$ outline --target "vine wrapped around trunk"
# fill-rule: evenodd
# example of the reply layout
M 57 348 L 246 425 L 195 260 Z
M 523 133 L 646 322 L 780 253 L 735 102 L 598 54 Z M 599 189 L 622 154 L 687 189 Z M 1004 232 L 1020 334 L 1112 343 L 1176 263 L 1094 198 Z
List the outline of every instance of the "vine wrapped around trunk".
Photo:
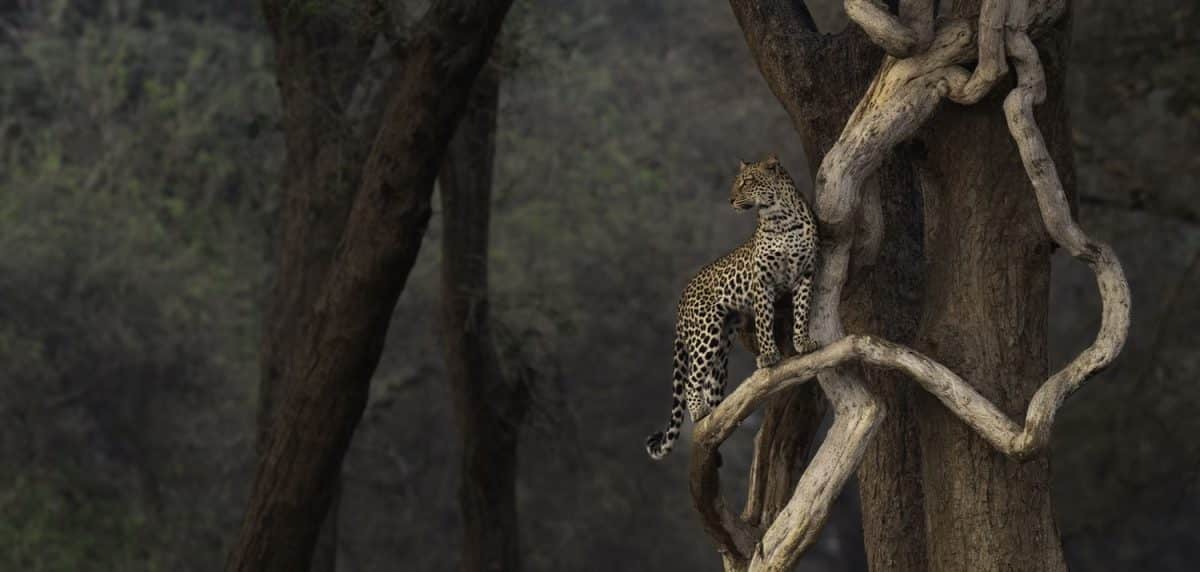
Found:
M 816 210 L 823 234 L 810 333 L 824 348 L 754 373 L 695 428 L 690 478 L 693 501 L 724 558 L 726 570 L 780 571 L 789 569 L 813 542 L 828 516 L 830 506 L 858 464 L 883 415 L 883 407 L 865 388 L 860 365 L 867 364 L 899 371 L 911 377 L 995 449 L 1015 460 L 1028 460 L 1046 448 L 1057 409 L 1067 397 L 1119 355 L 1129 328 L 1130 297 L 1121 266 L 1110 247 L 1089 238 L 1072 219 L 1065 193 L 1031 110 L 1046 97 L 1044 73 L 1031 37 L 1063 17 L 1064 0 L 984 0 L 978 21 L 944 19 L 934 27 L 932 0 L 901 1 L 898 19 L 872 0 L 846 0 L 847 13 L 888 56 L 836 142 L 822 161 L 816 180 Z M 1013 420 L 949 368 L 915 350 L 871 336 L 845 335 L 838 307 L 855 257 L 878 251 L 880 217 L 862 214 L 874 199 L 864 196 L 863 189 L 893 147 L 913 136 L 946 98 L 967 105 L 981 100 L 1007 71 L 1006 55 L 1014 62 L 1018 83 L 1003 104 L 1008 125 L 1034 189 L 1044 225 L 1052 240 L 1094 271 L 1103 304 L 1102 325 L 1094 343 L 1042 384 L 1029 404 L 1023 424 Z M 836 416 L 829 432 L 797 484 L 793 496 L 772 521 L 751 522 L 731 513 L 720 495 L 717 449 L 739 424 L 769 397 L 816 377 Z M 978 60 L 974 73 L 960 66 Z

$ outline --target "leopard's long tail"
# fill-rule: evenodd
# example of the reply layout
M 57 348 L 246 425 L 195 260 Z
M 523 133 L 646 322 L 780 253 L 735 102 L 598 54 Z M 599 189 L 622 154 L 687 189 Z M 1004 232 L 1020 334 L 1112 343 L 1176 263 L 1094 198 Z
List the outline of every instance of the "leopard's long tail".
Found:
M 688 372 L 688 357 L 683 339 L 677 332 L 674 344 L 674 355 L 672 388 L 673 394 L 671 412 L 671 416 L 668 427 L 665 432 L 658 432 L 651 435 L 646 439 L 646 449 L 651 458 L 655 460 L 661 460 L 670 452 L 680 432 L 683 419 L 684 407 L 684 393 Z

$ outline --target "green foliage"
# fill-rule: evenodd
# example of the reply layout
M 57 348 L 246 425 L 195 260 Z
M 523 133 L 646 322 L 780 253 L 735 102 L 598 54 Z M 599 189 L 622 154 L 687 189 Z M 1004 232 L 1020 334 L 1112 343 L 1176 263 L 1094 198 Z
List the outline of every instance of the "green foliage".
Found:
M 0 211 L 0 391 L 6 397 L 0 407 L 0 490 L 6 491 L 0 552 L 12 559 L 8 570 L 97 570 L 182 569 L 183 561 L 211 570 L 220 552 L 196 540 L 227 539 L 210 512 L 229 520 L 229 486 L 197 475 L 243 470 L 250 404 L 256 378 L 257 315 L 266 271 L 266 234 L 282 143 L 274 127 L 277 104 L 265 36 L 218 22 L 169 19 L 131 4 L 113 1 L 91 18 L 60 1 L 23 13 L 12 42 L 0 46 Z M 220 502 L 195 503 L 190 494 L 210 495 Z
M 121 503 L 97 501 L 86 498 L 86 491 L 71 488 L 71 481 L 50 482 L 22 477 L 7 482 L 0 496 L 0 512 L 6 516 L 0 523 L 0 539 L 4 539 L 5 550 L 0 553 L 0 569 L 32 572 L 82 570 L 103 569 L 112 570 L 164 570 L 142 540 L 153 532 L 145 512 Z

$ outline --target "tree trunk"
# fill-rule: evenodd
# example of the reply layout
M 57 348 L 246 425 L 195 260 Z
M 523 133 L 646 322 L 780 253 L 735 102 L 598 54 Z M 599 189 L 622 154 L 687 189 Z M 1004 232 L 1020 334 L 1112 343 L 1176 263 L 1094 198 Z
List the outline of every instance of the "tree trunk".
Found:
M 855 25 L 836 35 L 820 35 L 802 2 L 779 0 L 758 2 L 731 0 L 732 6 L 764 78 L 789 114 L 803 142 L 812 175 L 841 131 L 884 56 Z M 859 469 L 864 538 L 871 570 L 924 571 L 926 567 L 920 462 L 912 404 L 917 389 L 900 374 L 867 367 L 867 378 L 873 392 L 883 400 L 888 412 Z M 887 160 L 877 175 L 886 232 L 875 265 L 854 275 L 843 306 L 847 330 L 852 333 L 871 333 L 905 343 L 913 338 L 919 318 L 922 282 L 920 197 L 909 150 L 902 150 Z M 775 511 L 790 499 L 798 473 L 798 467 L 775 479 L 772 486 Z M 802 434 L 806 447 L 815 432 L 815 427 L 789 425 L 787 419 L 804 420 L 794 415 L 779 421 L 791 430 L 785 432 L 766 422 L 762 431 L 772 428 L 771 434 Z M 804 394 L 817 401 L 821 397 L 814 384 L 790 390 L 789 394 Z M 776 412 L 769 407 L 764 414 L 769 418 Z
M 393 309 L 414 262 L 429 218 L 432 187 L 444 152 L 466 102 L 473 81 L 486 58 L 511 2 L 475 3 L 444 0 L 432 4 L 400 56 L 399 69 L 389 81 L 390 98 L 365 165 L 348 220 L 311 311 L 303 317 L 283 367 L 283 391 L 257 472 L 239 536 L 229 559 L 228 570 L 308 571 L 318 532 L 330 506 L 342 460 L 366 403 L 370 378 L 377 364 Z M 281 24 L 288 27 L 294 14 L 286 10 Z
M 946 105 L 919 136 L 928 149 L 925 196 L 925 258 L 927 273 L 925 309 L 916 347 L 956 372 L 1008 415 L 1019 419 L 1047 374 L 1046 330 L 1051 243 L 1042 223 L 1035 195 L 1007 127 L 1001 103 L 1012 84 L 1011 79 L 997 85 L 992 96 L 971 107 Z M 1047 455 L 1020 465 L 1001 455 L 929 395 L 923 395 L 918 404 L 930 569 L 942 571 L 1053 571 L 1066 569 L 1050 497 L 1050 464 Z M 1073 173 L 1066 106 L 1062 88 L 1069 22 L 1063 21 L 1039 43 L 1050 89 L 1045 103 L 1038 108 L 1037 117 L 1066 188 L 1072 187 Z M 960 1 L 951 6 L 954 14 L 970 17 L 979 13 L 979 2 Z
M 887 413 L 866 451 L 858 472 L 859 493 L 862 507 L 864 541 L 869 569 L 876 571 L 926 571 L 928 567 L 926 548 L 921 459 L 915 405 L 922 390 L 902 373 L 870 366 L 863 368 L 868 388 L 884 403 Z M 901 343 L 911 343 L 917 332 L 924 283 L 921 198 L 912 162 L 914 152 L 906 146 L 883 165 L 877 175 L 884 226 L 881 249 L 874 264 L 853 275 L 842 305 L 844 323 L 849 333 L 872 334 Z
M 975 387 L 1007 413 L 1021 419 L 1032 394 L 1046 377 L 1045 330 L 1049 246 L 1032 189 L 999 105 L 1011 82 L 996 86 L 994 97 L 968 109 L 947 104 L 936 120 L 919 134 L 928 143 L 902 146 L 875 176 L 882 196 L 875 206 L 870 189 L 864 195 L 864 217 L 883 210 L 886 229 L 879 254 L 854 252 L 855 268 L 844 296 L 847 331 L 876 333 L 894 341 L 912 340 L 962 376 L 982 385 Z M 940 403 L 914 388 L 907 376 L 867 370 L 872 392 L 885 401 L 889 414 L 863 459 L 860 476 L 868 554 L 874 570 L 1061 570 L 1064 565 L 1049 500 L 1049 463 L 1044 458 L 1023 466 L 1007 459 L 962 424 Z M 762 72 L 800 131 L 810 158 L 820 160 L 861 94 L 870 72 L 877 69 L 880 58 L 856 24 L 837 36 L 817 36 L 802 2 L 731 2 Z M 1071 168 L 1065 109 L 1060 91 L 1067 24 L 1061 24 L 1041 45 L 1051 83 L 1049 100 L 1037 113 L 1056 161 L 1069 185 Z M 944 8 L 943 14 L 977 20 L 980 2 L 959 0 Z M 912 192 L 918 185 L 926 191 L 924 245 L 919 244 L 921 203 Z M 929 270 L 922 310 L 921 256 Z M 994 371 L 1014 372 L 996 379 Z M 858 262 L 874 256 L 874 265 Z
M 281 0 L 263 0 L 262 9 L 273 36 L 276 52 L 276 74 L 283 112 L 286 152 L 282 183 L 282 204 L 276 250 L 277 263 L 271 297 L 265 317 L 260 353 L 260 374 L 256 447 L 260 455 L 264 452 L 279 394 L 287 389 L 282 386 L 283 368 L 297 341 L 295 336 L 315 301 L 341 235 L 358 182 L 370 139 L 349 136 L 355 129 L 345 107 L 366 64 L 375 33 L 344 19 L 319 12 L 287 16 Z M 338 489 L 314 552 L 313 570 L 333 571 L 336 563 Z
M 360 36 L 349 29 L 348 23 L 320 13 L 301 18 L 285 14 L 282 0 L 263 0 L 263 11 L 275 40 L 277 84 L 281 100 L 286 147 L 282 186 L 282 204 L 276 251 L 277 264 L 271 298 L 266 315 L 260 355 L 261 374 L 257 441 L 260 451 L 266 442 L 286 362 L 297 331 L 316 299 L 343 230 L 362 167 L 366 145 L 346 135 L 351 125 L 345 114 L 345 104 L 368 57 L 371 34 Z
M 459 497 L 464 529 L 461 568 L 464 572 L 505 572 L 519 570 L 519 543 L 515 491 L 517 467 L 518 432 L 525 410 L 528 396 L 521 382 L 504 378 L 491 334 L 488 295 L 488 238 L 499 81 L 495 64 L 486 66 L 476 82 L 468 108 L 448 148 L 439 179 L 444 225 L 442 276 L 442 314 L 448 375 L 462 447 L 462 467 Z

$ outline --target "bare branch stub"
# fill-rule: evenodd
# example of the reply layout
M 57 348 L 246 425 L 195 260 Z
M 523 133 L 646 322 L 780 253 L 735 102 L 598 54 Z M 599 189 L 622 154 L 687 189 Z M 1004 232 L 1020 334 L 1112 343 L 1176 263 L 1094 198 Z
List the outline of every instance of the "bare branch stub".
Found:
M 1072 219 L 1067 199 L 1031 109 L 1045 97 L 1045 79 L 1029 30 L 1054 22 L 1066 8 L 1063 0 L 1012 0 L 985 0 L 977 37 L 964 21 L 943 21 L 927 50 L 911 56 L 916 34 L 874 1 L 846 0 L 847 12 L 890 55 L 818 171 L 816 211 L 824 232 L 810 332 L 824 348 L 754 373 L 695 428 L 691 473 L 693 499 L 709 531 L 723 551 L 727 570 L 786 571 L 812 543 L 827 517 L 831 502 L 855 469 L 883 413 L 865 388 L 857 364 L 864 363 L 905 372 L 1001 453 L 1019 461 L 1030 458 L 1046 448 L 1056 409 L 1085 381 L 1112 362 L 1124 344 L 1129 326 L 1129 291 L 1119 262 L 1109 246 L 1090 239 Z M 1023 425 L 1016 423 L 952 371 L 931 358 L 909 348 L 867 336 L 845 336 L 837 306 L 847 279 L 857 233 L 873 236 L 878 219 L 863 215 L 863 188 L 889 150 L 910 136 L 931 116 L 943 98 L 972 102 L 981 99 L 1005 72 L 1004 53 L 1013 59 L 1019 83 L 1003 104 L 1008 124 L 1034 188 L 1045 225 L 1053 241 L 1093 268 L 1103 303 L 1102 325 L 1093 344 L 1043 384 L 1029 404 Z M 817 376 L 836 414 L 832 429 L 797 485 L 793 497 L 775 519 L 755 527 L 730 514 L 720 496 L 715 458 L 718 447 L 744 419 L 768 397 Z M 980 64 L 972 76 L 959 67 L 977 51 Z M 919 10 L 921 2 L 913 2 L 908 9 Z

